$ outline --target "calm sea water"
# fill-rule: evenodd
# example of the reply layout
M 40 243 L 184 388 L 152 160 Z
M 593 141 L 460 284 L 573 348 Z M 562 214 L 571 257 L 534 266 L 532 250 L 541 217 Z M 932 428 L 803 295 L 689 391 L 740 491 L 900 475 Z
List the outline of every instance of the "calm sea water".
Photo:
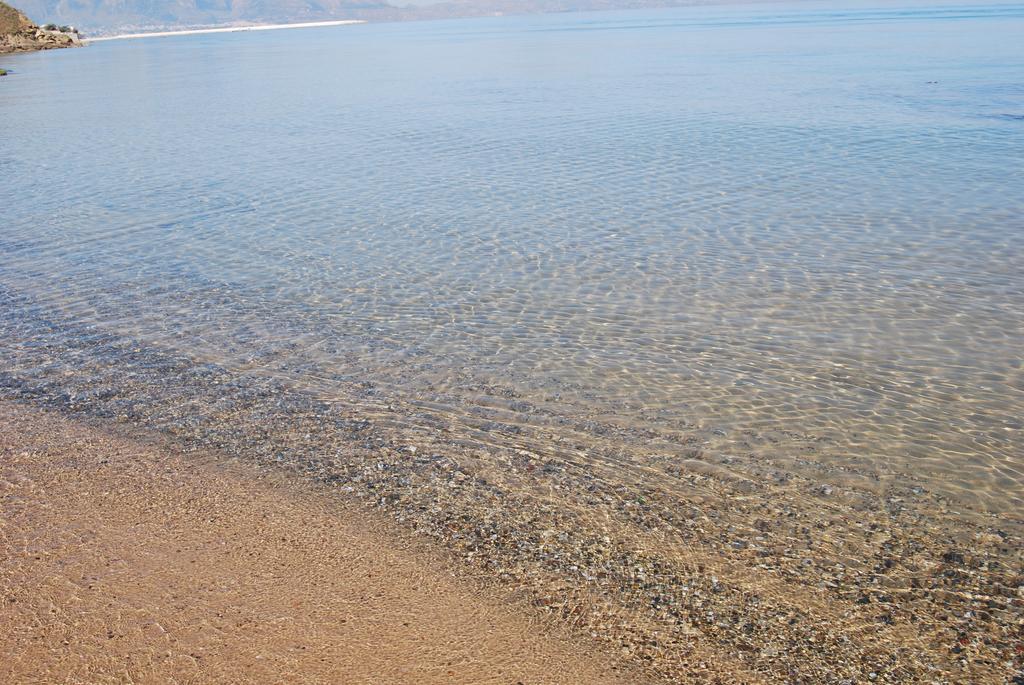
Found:
M 822 479 L 867 476 L 881 483 L 905 477 L 992 511 L 1020 508 L 1024 474 L 1024 4 L 861 4 L 826 8 L 808 3 L 359 26 L 100 43 L 86 49 L 0 58 L 13 73 L 0 82 L 0 289 L 74 329 L 125 335 L 245 374 L 268 374 L 327 399 L 344 383 L 364 382 L 381 391 L 366 416 L 381 416 L 390 396 L 418 405 L 413 421 L 483 444 L 500 439 L 543 451 L 543 435 L 562 419 L 613 421 L 625 436 L 573 434 L 580 450 L 599 440 L 640 454 L 680 435 L 729 470 L 748 472 L 766 459 L 779 469 L 824 469 Z M 12 352 L 32 344 L 32 335 L 0 342 L 4 371 L 31 376 Z M 78 372 L 75 354 L 52 360 L 70 376 Z M 7 305 L 0 318 L 12 321 L 23 305 Z

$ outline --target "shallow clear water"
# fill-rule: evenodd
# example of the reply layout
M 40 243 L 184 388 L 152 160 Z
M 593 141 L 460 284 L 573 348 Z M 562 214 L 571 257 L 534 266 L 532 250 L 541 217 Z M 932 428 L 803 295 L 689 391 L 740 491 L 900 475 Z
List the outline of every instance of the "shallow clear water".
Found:
M 1022 504 L 1024 379 L 1024 4 L 847 6 L 792 4 L 376 25 L 102 43 L 78 50 L 0 58 L 13 74 L 0 81 L 0 288 L 35 301 L 49 316 L 223 365 L 237 374 L 270 374 L 329 400 L 343 383 L 370 383 L 381 392 L 362 411 L 382 417 L 391 396 L 419 407 L 409 421 L 483 445 L 504 440 L 539 451 L 562 420 L 613 422 L 628 438 L 575 430 L 571 442 L 614 475 L 616 450 L 663 455 L 672 443 L 742 474 L 768 459 L 777 469 L 817 470 L 821 479 L 913 480 L 989 511 L 1013 511 Z M 12 352 L 32 342 L 7 340 L 5 371 L 31 376 Z M 76 357 L 55 360 L 74 375 Z M 11 304 L 0 318 L 20 316 Z

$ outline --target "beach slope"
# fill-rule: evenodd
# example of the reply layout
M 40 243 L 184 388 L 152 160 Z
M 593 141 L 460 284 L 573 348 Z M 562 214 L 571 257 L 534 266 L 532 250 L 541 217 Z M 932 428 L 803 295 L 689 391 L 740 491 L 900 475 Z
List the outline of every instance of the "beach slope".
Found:
M 404 544 L 363 509 L 315 485 L 199 453 L 183 454 L 162 443 L 149 443 L 8 403 L 0 403 L 0 682 L 175 682 L 572 683 L 638 682 L 608 662 L 489 593 L 451 575 L 440 558 L 410 540 Z

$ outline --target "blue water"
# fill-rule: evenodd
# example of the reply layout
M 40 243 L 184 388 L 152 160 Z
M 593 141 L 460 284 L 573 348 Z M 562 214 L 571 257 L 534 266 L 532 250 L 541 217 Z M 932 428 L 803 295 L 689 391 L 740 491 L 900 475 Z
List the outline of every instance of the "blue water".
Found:
M 0 288 L 35 301 L 53 318 L 221 364 L 239 374 L 269 374 L 328 399 L 341 383 L 360 379 L 422 408 L 418 420 L 486 444 L 494 425 L 513 430 L 522 445 L 542 452 L 555 417 L 598 418 L 663 439 L 689 436 L 729 469 L 745 474 L 765 459 L 780 470 L 826 468 L 818 478 L 910 479 L 992 511 L 1019 508 L 1024 484 L 1024 39 L 1024 4 L 800 4 L 797 3 L 390 24 L 105 42 L 81 49 L 0 58 L 12 74 L 0 82 Z M 643 458 L 646 441 L 581 433 L 575 440 Z M 0 340 L 4 371 L 30 376 L 38 370 L 15 354 L 32 340 Z M 75 357 L 56 360 L 74 375 Z M 545 407 L 544 420 L 523 406 Z

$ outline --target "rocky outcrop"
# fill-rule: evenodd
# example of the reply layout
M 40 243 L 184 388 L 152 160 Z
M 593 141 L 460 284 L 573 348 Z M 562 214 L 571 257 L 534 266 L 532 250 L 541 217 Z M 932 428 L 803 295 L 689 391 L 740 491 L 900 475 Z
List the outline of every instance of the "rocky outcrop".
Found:
M 63 30 L 48 27 L 42 28 L 36 25 L 21 12 L 0 1 L 0 54 L 5 53 L 72 47 L 82 44 L 78 34 L 72 30 Z

